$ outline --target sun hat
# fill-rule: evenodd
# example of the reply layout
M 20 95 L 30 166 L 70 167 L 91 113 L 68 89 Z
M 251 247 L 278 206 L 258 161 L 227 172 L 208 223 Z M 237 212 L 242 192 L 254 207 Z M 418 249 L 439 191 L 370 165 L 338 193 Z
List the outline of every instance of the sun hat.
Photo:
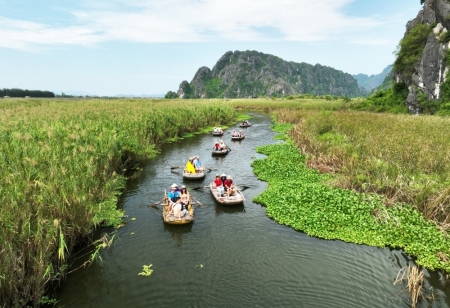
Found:
M 226 178 L 226 174 L 223 173 L 221 176 L 225 176 Z
M 216 177 L 220 177 L 220 175 L 218 174 L 216 174 Z
M 226 178 L 228 179 L 232 179 L 232 177 L 230 175 Z
M 171 186 L 171 188 L 175 188 L 179 186 L 175 183 L 174 182 Z
M 182 184 L 181 189 L 186 188 L 186 187 L 187 186 L 183 185 Z

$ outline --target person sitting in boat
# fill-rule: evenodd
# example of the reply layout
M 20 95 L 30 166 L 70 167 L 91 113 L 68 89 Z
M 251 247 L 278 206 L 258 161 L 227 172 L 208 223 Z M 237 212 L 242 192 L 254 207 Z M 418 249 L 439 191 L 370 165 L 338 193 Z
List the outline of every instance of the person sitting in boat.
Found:
M 177 189 L 177 185 L 174 183 L 171 187 L 171 189 L 167 195 L 167 198 L 168 196 L 170 202 L 174 203 L 180 195 L 179 191 Z
M 179 197 L 177 197 L 175 201 L 170 205 L 171 207 L 171 209 L 168 215 L 173 214 L 175 218 L 181 219 L 181 213 L 182 209 L 181 200 L 180 202 L 181 198 Z
M 193 159 L 195 158 L 191 157 L 190 157 L 187 163 L 186 162 L 185 170 L 190 173 L 196 173 L 196 171 L 195 167 L 193 163 Z
M 224 190 L 226 190 L 225 184 L 226 178 L 227 180 L 227 175 L 223 173 L 224 174 L 221 174 L 220 178 L 222 182 L 222 183 L 224 186 Z
M 238 137 L 243 137 L 243 135 L 240 129 L 238 132 Z
M 221 127 L 218 127 L 218 133 L 223 133 L 223 131 Z
M 215 187 L 218 191 L 220 196 L 223 197 L 224 197 L 224 188 L 223 183 L 221 179 L 219 174 L 216 174 L 216 179 L 215 177 L 213 188 L 215 185 Z
M 194 161 L 193 159 L 194 166 L 196 170 L 196 172 L 203 172 L 204 170 L 204 169 L 201 162 L 199 158 L 199 156 L 194 156 Z
M 224 150 L 226 147 L 225 142 L 224 144 L 223 140 L 220 140 L 219 143 L 219 148 L 220 150 Z
M 236 132 L 234 129 L 231 134 L 232 137 L 236 137 Z
M 220 143 L 218 142 L 216 142 L 213 149 L 215 151 L 220 151 L 221 150 L 220 147 Z
M 180 200 L 182 207 L 182 211 L 181 216 L 184 216 L 183 211 L 184 210 L 188 210 L 190 199 L 190 195 L 185 185 L 183 185 L 181 186 L 180 195 Z
M 228 197 L 233 195 L 236 192 L 235 187 L 233 183 L 232 177 L 231 176 L 227 176 L 227 178 L 224 182 L 224 187 Z
M 213 133 L 217 133 L 218 131 L 217 127 L 214 127 Z

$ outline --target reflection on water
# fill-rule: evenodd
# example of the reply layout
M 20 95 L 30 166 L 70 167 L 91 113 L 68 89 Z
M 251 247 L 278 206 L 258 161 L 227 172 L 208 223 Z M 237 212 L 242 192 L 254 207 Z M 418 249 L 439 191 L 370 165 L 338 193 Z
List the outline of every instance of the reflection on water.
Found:
M 169 232 L 172 238 L 175 242 L 178 247 L 182 247 L 182 239 L 183 235 L 188 233 L 192 231 L 192 227 L 194 223 L 194 222 L 184 225 L 173 225 L 165 223 L 163 223 L 165 232 Z
M 224 213 L 226 214 L 241 213 L 245 213 L 245 209 L 244 204 L 230 205 L 224 205 L 217 202 L 216 201 L 215 208 L 216 215 L 219 215 Z
M 212 157 L 211 150 L 214 139 L 210 134 L 199 135 L 182 141 L 164 145 L 159 156 L 144 166 L 144 171 L 128 181 L 118 205 L 126 211 L 128 223 L 117 231 L 117 240 L 109 250 L 102 251 L 103 262 L 71 273 L 61 285 L 58 296 L 59 307 L 231 307 L 409 307 L 408 293 L 402 291 L 404 286 L 392 284 L 399 270 L 414 261 L 399 250 L 384 249 L 335 241 L 320 240 L 279 224 L 268 218 L 263 207 L 251 201 L 266 189 L 266 183 L 257 180 L 250 165 L 252 160 L 265 157 L 254 150 L 257 146 L 274 143 L 270 117 L 254 113 L 253 125 L 242 130 L 247 138 L 238 142 L 230 142 L 230 132 L 239 127 L 229 127 L 222 138 L 233 150 L 225 157 Z M 172 183 L 185 184 L 195 200 L 195 222 L 187 225 L 167 225 L 162 220 L 160 210 L 149 205 L 162 199 L 164 192 Z M 232 174 L 235 184 L 248 187 L 244 192 L 246 200 L 242 205 L 229 206 L 216 203 L 208 188 L 202 188 L 214 179 L 216 173 Z M 202 181 L 184 181 L 180 172 L 189 157 L 199 154 L 205 166 L 212 169 Z M 427 271 L 424 286 L 442 295 L 440 302 L 435 302 L 432 307 L 449 307 L 450 285 L 443 285 L 442 274 Z M 143 265 L 153 264 L 154 273 L 149 277 L 137 276 Z M 172 166 L 182 167 L 173 171 Z

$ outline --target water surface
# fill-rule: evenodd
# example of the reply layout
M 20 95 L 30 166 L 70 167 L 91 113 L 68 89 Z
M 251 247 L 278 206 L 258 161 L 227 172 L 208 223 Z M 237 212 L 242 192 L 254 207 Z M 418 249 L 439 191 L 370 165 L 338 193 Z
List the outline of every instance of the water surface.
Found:
M 270 117 L 254 113 L 253 127 L 240 129 L 246 134 L 245 140 L 232 142 L 230 132 L 239 129 L 238 124 L 226 130 L 222 138 L 232 150 L 226 157 L 211 157 L 211 150 L 216 137 L 206 134 L 163 146 L 161 154 L 146 165 L 137 178 L 129 180 L 118 205 L 126 211 L 128 224 L 117 232 L 118 239 L 110 249 L 102 252 L 103 262 L 75 271 L 62 284 L 58 297 L 60 306 L 69 307 L 353 307 L 409 307 L 409 298 L 402 285 L 392 285 L 399 270 L 414 261 L 399 250 L 383 249 L 335 241 L 320 240 L 276 223 L 265 215 L 265 208 L 252 202 L 252 198 L 266 189 L 266 183 L 257 180 L 250 165 L 251 161 L 264 156 L 255 152 L 257 146 L 274 143 Z M 193 224 L 180 226 L 166 225 L 161 218 L 161 211 L 149 205 L 162 199 L 164 191 L 173 183 L 184 184 L 203 206 L 197 204 L 195 211 L 196 219 Z M 251 187 L 243 191 L 247 201 L 243 205 L 230 207 L 215 203 L 207 188 L 191 189 L 207 185 L 217 173 L 230 174 L 236 183 Z M 207 167 L 213 169 L 203 181 L 183 181 L 180 168 L 171 171 L 171 167 L 183 166 L 188 158 L 197 154 Z M 450 288 L 442 283 L 439 273 L 427 273 L 426 288 L 432 287 L 442 300 L 433 303 L 433 307 L 449 307 Z M 143 265 L 153 264 L 154 273 L 148 277 L 138 276 Z

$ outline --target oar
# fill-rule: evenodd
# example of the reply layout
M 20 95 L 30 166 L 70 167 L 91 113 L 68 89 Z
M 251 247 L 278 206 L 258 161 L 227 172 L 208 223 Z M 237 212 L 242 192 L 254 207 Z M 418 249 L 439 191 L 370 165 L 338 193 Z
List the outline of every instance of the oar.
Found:
M 192 188 L 194 190 L 198 190 L 204 188 L 211 187 L 209 186 L 202 186 L 198 187 Z
M 203 205 L 197 198 L 193 197 L 193 198 L 200 206 L 204 206 Z
M 152 204 L 150 205 L 153 207 L 154 207 L 164 200 L 164 197 L 163 199 L 159 201 Z
M 173 169 L 171 170 L 181 168 L 178 166 L 174 166 L 170 168 Z

